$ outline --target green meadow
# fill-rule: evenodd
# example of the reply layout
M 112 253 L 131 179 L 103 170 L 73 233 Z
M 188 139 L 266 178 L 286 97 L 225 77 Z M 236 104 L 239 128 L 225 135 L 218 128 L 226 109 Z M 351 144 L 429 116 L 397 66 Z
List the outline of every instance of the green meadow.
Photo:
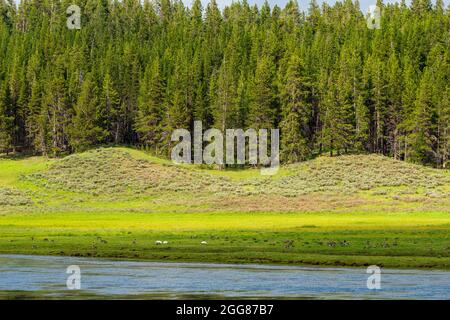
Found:
M 323 156 L 306 162 L 282 167 L 276 176 L 260 176 L 258 169 L 235 169 L 220 170 L 214 167 L 178 165 L 131 148 L 101 148 L 59 159 L 48 159 L 41 157 L 0 157 L 0 253 L 17 254 L 61 255 L 166 261 L 180 261 L 347 266 L 364 266 L 374 264 L 385 267 L 450 269 L 450 176 L 448 172 L 410 164 L 375 155 L 351 155 L 331 158 Z

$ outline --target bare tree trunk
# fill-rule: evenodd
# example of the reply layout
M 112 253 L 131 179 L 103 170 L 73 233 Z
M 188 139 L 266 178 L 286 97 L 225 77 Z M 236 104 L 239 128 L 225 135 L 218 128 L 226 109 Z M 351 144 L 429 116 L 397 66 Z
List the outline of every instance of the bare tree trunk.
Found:
M 405 152 L 404 156 L 404 160 L 406 163 L 407 159 L 407 138 L 405 135 L 405 147 L 404 151 L 405 149 L 404 154 Z

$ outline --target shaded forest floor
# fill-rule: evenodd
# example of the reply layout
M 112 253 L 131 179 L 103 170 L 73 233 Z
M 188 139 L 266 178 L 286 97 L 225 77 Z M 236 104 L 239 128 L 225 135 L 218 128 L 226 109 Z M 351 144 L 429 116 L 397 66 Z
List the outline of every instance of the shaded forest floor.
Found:
M 302 264 L 352 266 L 376 265 L 390 267 L 433 268 L 450 269 L 450 173 L 397 161 L 377 155 L 361 155 L 334 157 L 323 157 L 302 163 L 282 167 L 277 176 L 261 176 L 258 169 L 217 170 L 200 166 L 179 166 L 131 148 L 101 148 L 81 154 L 50 160 L 40 157 L 16 158 L 0 157 L 0 253 L 11 253 L 86 256 L 178 261 Z M 156 240 L 169 242 L 163 245 L 155 245 Z

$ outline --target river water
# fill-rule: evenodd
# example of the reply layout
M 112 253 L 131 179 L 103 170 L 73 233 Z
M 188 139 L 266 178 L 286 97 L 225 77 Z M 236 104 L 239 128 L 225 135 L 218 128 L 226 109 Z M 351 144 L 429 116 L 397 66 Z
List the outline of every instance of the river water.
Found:
M 0 255 L 0 298 L 110 298 L 117 299 L 168 298 L 172 299 L 181 298 L 283 298 L 306 299 L 450 299 L 450 271 L 442 271 L 381 269 L 381 290 L 370 290 L 366 287 L 369 275 L 364 268 L 336 268 L 285 266 L 193 263 L 179 263 L 132 261 L 69 257 L 10 255 Z M 67 278 L 71 275 L 66 273 L 69 265 L 78 265 L 81 272 L 81 290 L 69 290 L 66 284 Z

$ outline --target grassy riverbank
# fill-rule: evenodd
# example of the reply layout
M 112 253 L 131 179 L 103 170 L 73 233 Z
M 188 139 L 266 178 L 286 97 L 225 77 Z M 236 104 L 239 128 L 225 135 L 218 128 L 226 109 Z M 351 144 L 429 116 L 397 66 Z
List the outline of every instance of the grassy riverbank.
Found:
M 388 267 L 429 268 L 450 269 L 450 186 L 448 173 L 396 161 L 379 156 L 350 156 L 334 158 L 323 157 L 301 164 L 283 167 L 277 177 L 262 177 L 255 169 L 219 171 L 212 168 L 174 166 L 169 162 L 149 156 L 142 152 L 124 148 L 97 149 L 58 160 L 47 160 L 41 157 L 25 158 L 4 158 L 0 160 L 0 253 L 85 256 L 176 261 L 301 264 L 351 266 L 378 265 Z M 168 241 L 158 246 L 154 241 Z

